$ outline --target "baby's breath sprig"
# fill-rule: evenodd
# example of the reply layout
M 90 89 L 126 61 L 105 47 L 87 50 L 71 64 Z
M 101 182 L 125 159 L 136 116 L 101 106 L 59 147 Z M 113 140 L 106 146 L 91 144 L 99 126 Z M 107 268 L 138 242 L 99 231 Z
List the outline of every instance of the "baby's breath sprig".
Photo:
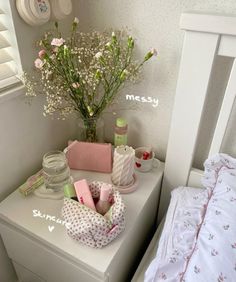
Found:
M 47 32 L 39 42 L 40 50 L 34 64 L 37 70 L 37 78 L 25 73 L 23 81 L 26 86 L 27 95 L 33 97 L 43 93 L 46 97 L 46 104 L 44 107 L 44 115 L 54 115 L 61 116 L 63 119 L 73 112 L 78 112 L 83 119 L 90 118 L 98 118 L 107 107 L 112 104 L 120 88 L 128 81 L 136 81 L 142 67 L 152 56 L 156 55 L 156 50 L 153 49 L 147 53 L 141 63 L 137 63 L 133 58 L 133 51 L 135 47 L 135 41 L 131 36 L 127 36 L 124 31 L 102 32 L 95 31 L 84 33 L 78 31 L 79 20 L 75 18 L 72 23 L 70 37 L 66 39 L 63 38 L 59 28 L 59 24 L 55 22 L 55 30 L 51 32 Z

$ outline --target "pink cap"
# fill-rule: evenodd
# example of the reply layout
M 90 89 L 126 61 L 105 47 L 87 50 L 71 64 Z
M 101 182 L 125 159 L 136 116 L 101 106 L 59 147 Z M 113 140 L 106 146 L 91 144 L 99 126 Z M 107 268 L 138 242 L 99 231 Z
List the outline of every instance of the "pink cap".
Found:
M 104 183 L 101 188 L 100 193 L 100 200 L 102 201 L 106 201 L 108 200 L 111 189 L 111 185 L 107 184 Z

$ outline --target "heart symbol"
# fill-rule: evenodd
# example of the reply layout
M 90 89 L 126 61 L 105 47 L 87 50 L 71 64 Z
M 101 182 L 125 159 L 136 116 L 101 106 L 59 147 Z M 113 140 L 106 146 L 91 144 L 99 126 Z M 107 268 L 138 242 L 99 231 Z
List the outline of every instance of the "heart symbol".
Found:
M 137 163 L 135 163 L 138 168 L 141 167 L 141 164 L 136 162 Z
M 53 226 L 48 226 L 49 231 L 52 232 L 55 227 Z

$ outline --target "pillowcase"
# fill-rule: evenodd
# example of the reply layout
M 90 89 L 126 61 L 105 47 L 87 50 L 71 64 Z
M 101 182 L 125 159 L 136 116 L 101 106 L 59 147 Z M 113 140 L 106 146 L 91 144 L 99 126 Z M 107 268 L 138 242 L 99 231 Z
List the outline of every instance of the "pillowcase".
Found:
M 205 167 L 205 173 L 203 179 L 203 183 L 209 192 L 208 203 L 206 207 L 206 212 L 202 222 L 192 254 L 188 259 L 182 276 L 185 281 L 197 282 L 198 281 L 236 281 L 236 226 L 235 222 L 236 216 L 236 159 L 233 158 L 225 154 L 217 154 L 206 161 L 204 165 Z
M 204 211 L 204 207 L 207 203 L 208 193 L 206 189 L 187 187 L 178 187 L 171 192 L 171 199 L 166 216 L 164 227 L 161 236 L 156 256 L 149 266 L 145 274 L 144 282 L 163 281 L 178 281 L 179 274 L 185 267 L 186 258 L 190 255 L 196 238 L 198 227 L 201 222 Z
M 209 190 L 213 190 L 215 187 L 217 183 L 218 178 L 223 178 L 222 182 L 223 181 L 227 182 L 230 180 L 227 178 L 227 174 L 234 174 L 231 176 L 235 176 L 236 163 L 236 159 L 226 154 L 217 154 L 211 157 L 205 161 L 204 166 L 204 175 L 202 181 L 203 186 L 207 188 Z
M 227 276 L 227 281 L 235 281 L 236 269 L 236 226 L 235 222 L 236 214 L 236 159 L 224 154 L 218 154 L 205 161 L 205 170 L 202 182 L 206 189 L 195 189 L 187 187 L 181 187 L 173 190 L 170 204 L 168 210 L 165 224 L 159 244 L 157 255 L 149 267 L 145 275 L 145 281 L 197 281 L 225 281 Z

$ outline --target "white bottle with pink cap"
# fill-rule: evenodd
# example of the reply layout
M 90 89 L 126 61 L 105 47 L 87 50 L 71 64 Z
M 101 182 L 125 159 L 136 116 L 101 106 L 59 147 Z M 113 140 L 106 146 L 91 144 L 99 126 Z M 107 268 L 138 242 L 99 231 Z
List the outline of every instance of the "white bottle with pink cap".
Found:
M 107 184 L 104 183 L 101 188 L 100 192 L 100 196 L 99 200 L 96 205 L 96 208 L 97 212 L 103 215 L 107 213 L 110 208 L 111 205 L 109 201 L 109 197 L 111 190 L 111 185 Z

